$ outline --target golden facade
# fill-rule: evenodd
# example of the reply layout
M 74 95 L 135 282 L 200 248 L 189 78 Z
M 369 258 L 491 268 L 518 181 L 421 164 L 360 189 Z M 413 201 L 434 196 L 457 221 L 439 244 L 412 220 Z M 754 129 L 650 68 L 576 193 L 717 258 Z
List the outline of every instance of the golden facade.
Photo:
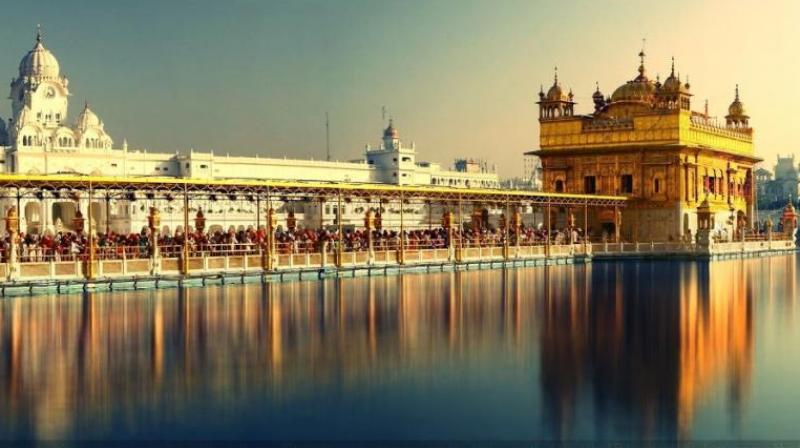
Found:
M 621 238 L 628 241 L 645 241 L 690 240 L 697 234 L 697 208 L 706 201 L 713 214 L 712 234 L 724 238 L 735 239 L 753 221 L 755 198 L 753 168 L 760 159 L 754 155 L 753 132 L 737 89 L 723 124 L 709 115 L 707 104 L 703 113 L 691 110 L 691 91 L 688 81 L 682 82 L 675 73 L 674 60 L 671 74 L 663 83 L 647 78 L 643 51 L 638 76 L 622 85 L 608 98 L 597 88 L 593 95 L 594 111 L 586 115 L 575 115 L 573 92 L 564 93 L 557 76 L 547 93 L 540 91 L 540 150 L 531 152 L 542 159 L 544 191 L 554 192 L 621 195 L 631 198 L 622 213 Z M 590 217 L 590 231 L 596 236 L 615 233 L 613 213 L 600 213 L 596 218 Z

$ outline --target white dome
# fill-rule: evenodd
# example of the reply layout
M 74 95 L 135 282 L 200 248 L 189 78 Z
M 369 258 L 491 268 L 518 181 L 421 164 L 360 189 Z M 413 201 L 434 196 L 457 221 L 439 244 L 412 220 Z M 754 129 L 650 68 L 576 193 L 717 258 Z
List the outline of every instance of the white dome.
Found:
M 97 127 L 102 127 L 102 123 L 98 116 L 90 109 L 88 103 L 86 103 L 84 109 L 79 115 L 76 120 L 76 126 L 79 130 L 84 131 L 90 128 Z
M 60 67 L 58 62 L 54 55 L 42 45 L 41 33 L 37 33 L 37 38 L 35 46 L 22 59 L 19 66 L 19 73 L 20 77 L 53 78 L 58 78 L 60 71 Z

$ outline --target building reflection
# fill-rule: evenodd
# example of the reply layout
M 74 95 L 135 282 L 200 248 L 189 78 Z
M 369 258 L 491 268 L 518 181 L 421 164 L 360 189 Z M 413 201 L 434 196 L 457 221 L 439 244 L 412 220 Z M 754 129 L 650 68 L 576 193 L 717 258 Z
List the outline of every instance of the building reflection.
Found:
M 783 275 L 795 272 L 795 257 L 779 259 L 783 266 L 765 278 L 757 275 L 759 263 L 736 261 L 710 263 L 663 263 L 595 264 L 587 274 L 591 278 L 584 282 L 548 277 L 543 302 L 541 333 L 541 378 L 545 423 L 557 437 L 568 438 L 574 435 L 579 419 L 593 421 L 596 437 L 618 438 L 617 428 L 635 428 L 641 437 L 684 438 L 690 436 L 696 409 L 715 389 L 723 386 L 733 425 L 737 424 L 749 389 L 753 367 L 754 333 L 754 282 L 779 284 L 782 297 L 796 297 L 795 275 Z M 584 290 L 575 289 L 575 285 L 587 285 Z
M 769 281 L 745 270 L 762 269 L 757 263 L 730 262 L 710 264 L 602 264 L 521 270 L 460 272 L 230 287 L 124 292 L 0 300 L 0 435 L 5 438 L 66 439 L 89 427 L 100 433 L 115 421 L 135 420 L 145 412 L 150 419 L 187 414 L 208 403 L 233 410 L 240 401 L 259 396 L 284 404 L 332 386 L 346 393 L 404 374 L 424 377 L 437 367 L 491 362 L 499 355 L 515 361 L 521 370 L 538 364 L 544 424 L 562 438 L 574 434 L 578 420 L 588 408 L 598 433 L 630 421 L 645 434 L 686 435 L 691 429 L 696 409 L 708 391 L 724 383 L 734 415 L 746 402 L 753 362 L 753 291 Z M 785 275 L 782 294 L 796 297 L 793 276 Z
M 246 286 L 93 294 L 0 300 L 0 359 L 2 363 L 0 402 L 0 434 L 13 438 L 56 439 L 71 438 L 82 420 L 98 425 L 109 424 L 114 413 L 132 413 L 144 408 L 171 414 L 189 411 L 199 401 L 233 402 L 244 397 L 265 393 L 280 401 L 330 383 L 353 389 L 366 381 L 379 381 L 396 371 L 421 369 L 444 360 L 465 359 L 505 347 L 519 347 L 520 341 L 535 342 L 533 325 L 528 327 L 527 339 L 522 335 L 525 320 L 516 273 L 451 273 Z M 528 299 L 528 315 L 533 316 L 534 299 Z

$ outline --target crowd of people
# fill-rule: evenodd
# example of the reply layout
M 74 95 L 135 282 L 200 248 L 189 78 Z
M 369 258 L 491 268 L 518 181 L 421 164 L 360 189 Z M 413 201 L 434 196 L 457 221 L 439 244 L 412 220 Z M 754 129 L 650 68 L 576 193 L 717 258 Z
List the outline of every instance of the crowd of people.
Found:
M 465 247 L 494 247 L 505 245 L 506 231 L 494 228 L 454 230 L 450 236 L 445 228 L 405 230 L 402 235 L 398 230 L 372 230 L 372 243 L 374 250 L 396 250 L 403 244 L 406 250 L 448 248 L 448 238 L 453 238 L 453 244 Z M 20 261 L 65 261 L 82 260 L 86 258 L 89 246 L 87 234 L 67 231 L 18 234 L 17 255 Z M 231 227 L 228 231 L 188 232 L 188 248 L 191 256 L 208 256 L 258 254 L 266 247 L 267 231 L 263 226 L 258 229 L 252 227 L 237 230 Z M 336 250 L 340 240 L 338 229 L 285 228 L 277 227 L 274 236 L 274 247 L 277 252 L 283 254 L 297 253 L 332 252 Z M 153 252 L 153 240 L 148 229 L 144 227 L 140 233 L 123 234 L 114 232 L 98 233 L 94 239 L 94 255 L 96 259 L 116 259 L 149 258 Z M 171 234 L 165 233 L 158 235 L 158 248 L 162 257 L 179 257 L 183 250 L 185 235 L 180 229 Z M 508 236 L 510 245 L 528 245 L 547 244 L 548 231 L 540 227 L 521 227 L 519 238 L 510 230 Z M 341 241 L 343 251 L 364 251 L 369 249 L 369 232 L 365 229 L 344 228 Z M 583 233 L 581 229 L 552 230 L 549 235 L 551 244 L 579 243 L 583 241 Z M 2 240 L 2 250 L 3 262 L 8 259 L 11 241 L 7 234 Z

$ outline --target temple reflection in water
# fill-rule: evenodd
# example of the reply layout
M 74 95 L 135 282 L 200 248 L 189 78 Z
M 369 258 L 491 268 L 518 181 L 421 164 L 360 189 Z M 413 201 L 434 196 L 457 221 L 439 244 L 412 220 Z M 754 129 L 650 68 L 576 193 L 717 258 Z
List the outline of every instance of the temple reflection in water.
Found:
M 532 437 L 580 437 L 588 423 L 592 435 L 617 434 L 632 436 L 690 437 L 696 411 L 711 394 L 721 393 L 734 426 L 750 395 L 754 355 L 754 300 L 758 297 L 796 297 L 795 257 L 778 257 L 763 261 L 739 261 L 712 263 L 632 263 L 466 272 L 228 287 L 13 299 L 0 301 L 0 436 L 57 439 L 103 434 L 113 428 L 135 428 L 150 421 L 168 422 L 209 405 L 235 413 L 240 402 L 256 399 L 276 404 L 305 400 L 334 388 L 346 394 L 392 385 L 400 376 L 423 386 L 443 365 L 490 369 L 498 357 L 510 359 L 511 373 L 530 370 L 531 390 L 520 391 L 520 399 L 531 401 L 540 411 L 528 418 Z

